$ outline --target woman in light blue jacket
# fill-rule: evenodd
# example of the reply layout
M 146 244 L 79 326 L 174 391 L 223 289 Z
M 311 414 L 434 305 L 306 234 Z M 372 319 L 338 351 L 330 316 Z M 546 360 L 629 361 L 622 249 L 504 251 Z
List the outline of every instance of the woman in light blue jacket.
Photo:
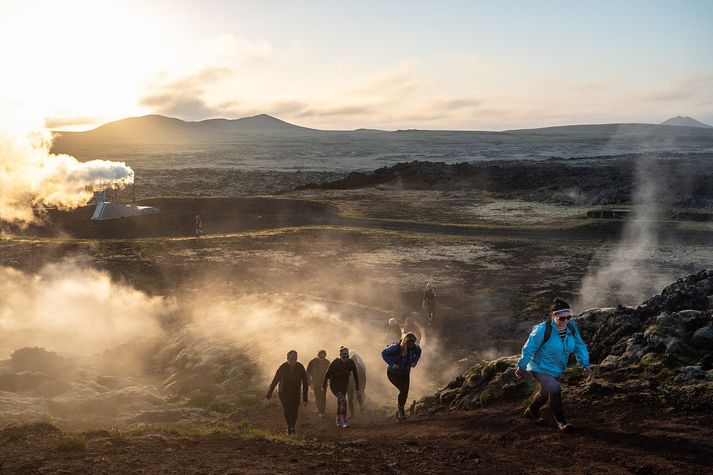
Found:
M 525 412 L 525 416 L 540 424 L 544 422 L 539 414 L 539 410 L 548 400 L 558 426 L 562 430 L 568 430 L 571 426 L 564 417 L 559 379 L 565 371 L 570 354 L 574 353 L 578 361 L 583 367 L 588 378 L 592 378 L 587 348 L 574 322 L 569 321 L 572 317 L 569 304 L 558 297 L 553 302 L 550 307 L 552 317 L 534 328 L 522 349 L 522 355 L 518 362 L 518 366 L 515 373 L 518 378 L 522 377 L 525 371 L 530 371 L 540 385 L 540 389 L 532 402 Z

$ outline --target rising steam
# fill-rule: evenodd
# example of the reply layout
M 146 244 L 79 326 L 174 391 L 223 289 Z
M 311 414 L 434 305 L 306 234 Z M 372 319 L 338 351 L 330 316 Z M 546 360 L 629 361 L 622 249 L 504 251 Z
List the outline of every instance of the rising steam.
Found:
M 655 161 L 642 158 L 637 160 L 635 170 L 635 188 L 632 198 L 635 216 L 625 224 L 622 237 L 614 250 L 603 257 L 600 263 L 584 277 L 580 291 L 580 298 L 577 306 L 583 309 L 601 306 L 611 306 L 619 304 L 631 305 L 644 300 L 661 289 L 666 283 L 675 279 L 667 273 L 659 272 L 653 276 L 646 270 L 659 267 L 649 265 L 659 244 L 660 234 L 657 221 L 661 216 L 661 207 L 665 200 L 669 190 L 665 170 Z
M 86 204 L 93 197 L 93 192 L 109 187 L 121 188 L 134 181 L 134 171 L 124 163 L 101 160 L 94 160 L 83 163 L 68 155 L 50 154 L 51 135 L 48 130 L 35 124 L 28 126 L 28 121 L 2 116 L 0 120 L 0 220 L 18 224 L 36 222 L 44 207 L 51 206 L 70 209 Z
M 34 274 L 0 266 L 0 293 L 3 297 L 0 320 L 0 419 L 57 417 L 69 424 L 104 424 L 161 418 L 162 411 L 180 411 L 188 419 L 208 405 L 238 409 L 246 401 L 263 401 L 266 386 L 288 350 L 296 348 L 304 365 L 322 349 L 327 349 L 329 359 L 336 357 L 341 344 L 358 352 L 367 364 L 367 397 L 372 405 L 394 404 L 396 391 L 387 381 L 380 351 L 395 338 L 384 334 L 382 314 L 372 314 L 360 306 L 295 294 L 246 294 L 226 295 L 209 283 L 178 298 L 148 295 L 77 259 L 47 265 Z M 421 362 L 413 373 L 411 397 L 433 392 L 454 367 L 441 353 L 436 337 L 429 335 Z

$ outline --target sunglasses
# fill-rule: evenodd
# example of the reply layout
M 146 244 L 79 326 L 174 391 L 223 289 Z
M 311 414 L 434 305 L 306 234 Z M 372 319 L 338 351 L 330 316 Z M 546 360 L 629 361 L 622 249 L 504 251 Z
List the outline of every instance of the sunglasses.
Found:
M 553 314 L 556 319 L 560 321 L 570 320 L 572 318 L 571 311 L 570 309 L 562 309 L 560 310 L 554 311 Z

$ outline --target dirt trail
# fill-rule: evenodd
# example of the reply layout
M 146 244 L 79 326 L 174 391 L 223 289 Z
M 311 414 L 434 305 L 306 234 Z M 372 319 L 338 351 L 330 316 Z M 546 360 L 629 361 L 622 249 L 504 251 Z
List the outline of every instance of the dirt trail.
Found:
M 559 433 L 548 416 L 546 426 L 540 427 L 521 417 L 521 407 L 503 404 L 470 413 L 456 412 L 417 417 L 399 425 L 383 411 L 373 410 L 352 420 L 352 426 L 346 429 L 335 428 L 331 417 L 320 420 L 309 408 L 298 423 L 298 437 L 292 442 L 245 439 L 230 434 L 178 437 L 156 433 L 117 439 L 101 432 L 86 436 L 86 449 L 62 452 L 57 448 L 63 433 L 27 433 L 9 441 L 0 434 L 0 473 L 235 473 L 553 473 L 683 473 L 687 474 L 710 473 L 713 454 L 713 416 L 706 414 L 687 415 L 636 407 L 610 407 L 605 411 L 592 411 L 590 406 L 570 401 L 567 408 L 576 429 L 570 433 Z M 279 407 L 260 415 L 255 425 L 277 433 L 283 430 Z

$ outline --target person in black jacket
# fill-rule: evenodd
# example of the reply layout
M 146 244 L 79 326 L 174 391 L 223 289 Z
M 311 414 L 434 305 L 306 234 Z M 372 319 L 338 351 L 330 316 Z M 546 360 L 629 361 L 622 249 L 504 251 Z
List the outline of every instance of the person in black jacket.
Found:
M 328 353 L 324 350 L 320 350 L 316 358 L 312 359 L 308 364 L 306 371 L 308 376 L 309 384 L 313 389 L 318 415 L 323 418 L 326 410 L 326 391 L 322 389 L 322 384 L 325 375 L 330 364 L 326 357 Z
M 301 387 L 305 408 L 308 403 L 308 380 L 306 371 L 303 365 L 296 360 L 298 356 L 296 350 L 290 350 L 287 354 L 287 361 L 278 368 L 267 392 L 266 398 L 270 399 L 275 388 L 279 384 L 278 394 L 283 407 L 285 420 L 287 424 L 287 435 L 293 435 L 295 432 L 295 426 L 298 416 L 300 400 L 300 387 Z
M 339 353 L 339 358 L 333 360 L 328 369 L 323 381 L 322 387 L 325 392 L 328 382 L 332 393 L 337 397 L 337 410 L 336 425 L 343 428 L 348 426 L 347 411 L 347 397 L 350 373 L 354 377 L 355 387 L 359 388 L 359 377 L 356 365 L 349 357 L 349 349 L 345 347 L 341 347 Z M 357 395 L 361 396 L 361 392 L 357 391 Z

